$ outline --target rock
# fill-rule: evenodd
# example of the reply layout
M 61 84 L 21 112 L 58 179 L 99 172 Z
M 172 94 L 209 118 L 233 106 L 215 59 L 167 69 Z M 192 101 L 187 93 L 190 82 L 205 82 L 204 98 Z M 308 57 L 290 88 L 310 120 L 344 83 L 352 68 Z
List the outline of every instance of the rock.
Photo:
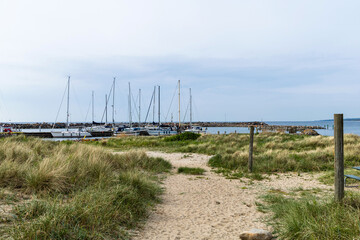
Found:
M 302 134 L 307 135 L 315 136 L 319 135 L 319 133 L 312 129 L 305 129 L 302 133 Z
M 268 231 L 260 229 L 251 229 L 250 231 L 246 231 L 240 234 L 240 239 L 245 240 L 271 240 L 272 238 L 272 234 Z

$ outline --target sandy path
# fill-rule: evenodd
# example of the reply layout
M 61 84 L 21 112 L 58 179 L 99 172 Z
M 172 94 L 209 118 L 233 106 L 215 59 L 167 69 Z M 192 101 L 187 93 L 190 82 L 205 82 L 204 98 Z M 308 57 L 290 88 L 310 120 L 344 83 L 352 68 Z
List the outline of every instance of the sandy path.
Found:
M 209 156 L 194 154 L 174 153 L 169 154 L 160 152 L 146 152 L 150 156 L 162 157 L 172 163 L 175 168 L 172 174 L 167 177 L 164 181 L 165 192 L 163 196 L 163 203 L 158 205 L 142 229 L 137 233 L 134 239 L 239 239 L 240 232 L 256 228 L 272 230 L 261 221 L 264 219 L 264 214 L 257 211 L 255 204 L 259 195 L 265 194 L 269 189 L 281 189 L 285 191 L 294 188 L 301 187 L 305 189 L 320 188 L 329 190 L 331 187 L 319 183 L 310 175 L 283 174 L 278 176 L 272 176 L 270 180 L 256 181 L 252 184 L 247 181 L 233 180 L 229 180 L 218 174 L 211 172 L 207 164 Z M 199 167 L 203 168 L 207 171 L 203 177 L 190 176 L 176 173 L 178 166 Z

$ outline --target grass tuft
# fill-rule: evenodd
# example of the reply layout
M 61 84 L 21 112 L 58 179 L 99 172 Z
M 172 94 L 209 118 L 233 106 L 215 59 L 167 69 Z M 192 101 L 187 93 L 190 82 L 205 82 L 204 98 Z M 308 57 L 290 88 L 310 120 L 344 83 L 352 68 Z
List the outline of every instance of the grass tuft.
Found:
M 206 171 L 204 169 L 200 168 L 195 168 L 183 167 L 179 167 L 178 169 L 178 173 L 180 173 L 192 175 L 204 175 L 202 174 Z

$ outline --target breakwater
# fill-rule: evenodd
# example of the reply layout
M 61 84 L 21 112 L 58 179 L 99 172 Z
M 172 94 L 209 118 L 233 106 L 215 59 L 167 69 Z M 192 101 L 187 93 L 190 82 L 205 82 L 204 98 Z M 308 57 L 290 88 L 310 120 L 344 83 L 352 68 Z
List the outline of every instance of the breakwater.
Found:
M 191 125 L 199 126 L 204 128 L 211 127 L 238 127 L 247 128 L 253 126 L 259 131 L 275 131 L 293 133 L 302 132 L 307 129 L 324 129 L 326 128 L 321 126 L 315 125 L 316 126 L 294 125 L 270 125 L 264 122 L 252 121 L 254 122 L 195 122 Z M 11 127 L 15 129 L 52 129 L 50 128 L 62 129 L 66 128 L 66 123 L 62 122 L 55 123 L 42 122 L 44 123 L 0 123 L 3 127 Z M 92 126 L 92 124 L 88 122 L 84 122 L 82 123 L 71 123 L 69 127 L 73 129 Z M 167 126 L 177 126 L 178 123 L 165 122 L 167 123 L 162 123 L 162 125 Z M 181 125 L 183 130 L 191 126 L 189 122 L 185 122 Z M 129 122 L 121 122 L 116 124 L 116 126 L 129 126 Z M 134 128 L 138 126 L 138 123 L 133 123 Z M 142 123 L 142 127 L 143 126 L 148 124 Z M 152 123 L 155 125 L 157 123 Z

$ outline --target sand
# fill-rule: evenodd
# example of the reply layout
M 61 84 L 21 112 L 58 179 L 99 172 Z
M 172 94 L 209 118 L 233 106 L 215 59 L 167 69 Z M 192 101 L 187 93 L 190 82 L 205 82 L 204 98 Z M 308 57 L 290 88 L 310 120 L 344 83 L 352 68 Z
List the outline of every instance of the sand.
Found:
M 322 184 L 317 181 L 317 176 L 308 174 L 282 174 L 271 176 L 269 180 L 255 181 L 252 183 L 246 179 L 241 180 L 237 179 L 230 180 L 217 173 L 212 172 L 207 163 L 210 157 L 205 155 L 177 153 L 147 152 L 148 156 L 161 157 L 171 162 L 174 167 L 171 173 L 164 179 L 163 184 L 165 191 L 162 197 L 162 203 L 156 207 L 143 227 L 134 233 L 134 239 L 238 239 L 241 232 L 256 228 L 266 229 L 271 231 L 271 228 L 265 224 L 265 214 L 257 211 L 255 202 L 259 200 L 259 196 L 265 194 L 272 189 L 277 189 L 285 191 L 300 187 L 306 189 L 319 188 L 330 191 L 331 187 Z M 189 167 L 199 167 L 203 168 L 207 171 L 203 176 L 199 177 L 177 173 L 177 168 L 186 166 Z

